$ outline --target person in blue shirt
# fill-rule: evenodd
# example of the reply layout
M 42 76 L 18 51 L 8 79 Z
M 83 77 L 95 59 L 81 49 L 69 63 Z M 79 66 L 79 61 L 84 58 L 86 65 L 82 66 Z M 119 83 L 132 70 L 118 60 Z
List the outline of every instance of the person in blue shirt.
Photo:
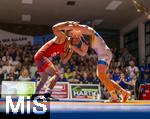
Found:
M 116 82 L 120 80 L 120 69 L 118 68 L 116 68 L 114 73 L 112 75 L 112 79 Z
M 127 76 L 123 73 L 121 73 L 120 76 L 120 81 L 118 82 L 121 87 L 127 90 L 131 90 L 130 91 L 134 89 L 135 82 L 133 80 L 130 76 Z
M 150 74 L 148 73 L 144 73 L 144 77 L 145 78 L 141 79 L 140 84 L 145 84 L 150 83 Z
M 141 75 L 142 80 L 144 77 L 145 72 L 146 73 L 150 73 L 150 65 L 148 65 L 144 59 L 143 59 L 141 63 L 141 65 L 139 65 L 139 68 Z

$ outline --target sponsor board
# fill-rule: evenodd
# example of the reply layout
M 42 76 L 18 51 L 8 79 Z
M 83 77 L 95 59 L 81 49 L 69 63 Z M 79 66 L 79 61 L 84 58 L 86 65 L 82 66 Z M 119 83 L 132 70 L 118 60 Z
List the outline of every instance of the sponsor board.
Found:
M 53 90 L 52 95 L 53 97 L 61 99 L 69 99 L 69 83 L 67 82 L 57 82 Z
M 85 99 L 90 100 L 94 99 L 92 100 L 100 99 L 101 95 L 100 97 L 101 94 L 100 91 L 100 86 L 95 84 L 90 85 L 92 84 L 70 84 L 70 98 L 73 99 Z
M 5 98 L 7 96 L 13 96 L 11 97 L 15 98 L 19 96 L 31 96 L 35 91 L 35 82 L 25 81 L 2 81 L 2 85 L 1 92 L 2 97 Z
M 23 35 L 13 33 L 5 31 L 0 29 L 0 44 L 4 44 L 8 45 L 14 43 L 16 43 L 21 45 L 25 44 L 24 45 L 28 43 L 28 42 L 32 42 L 30 43 L 33 44 L 33 36 Z

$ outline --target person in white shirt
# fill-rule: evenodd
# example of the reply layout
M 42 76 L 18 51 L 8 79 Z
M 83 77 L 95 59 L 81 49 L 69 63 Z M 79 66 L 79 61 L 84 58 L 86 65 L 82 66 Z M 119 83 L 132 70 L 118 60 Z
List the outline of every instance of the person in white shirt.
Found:
M 129 76 L 132 78 L 136 76 L 137 77 L 139 77 L 139 70 L 137 66 L 135 66 L 135 63 L 132 59 L 129 63 L 129 66 L 127 68 L 129 72 Z

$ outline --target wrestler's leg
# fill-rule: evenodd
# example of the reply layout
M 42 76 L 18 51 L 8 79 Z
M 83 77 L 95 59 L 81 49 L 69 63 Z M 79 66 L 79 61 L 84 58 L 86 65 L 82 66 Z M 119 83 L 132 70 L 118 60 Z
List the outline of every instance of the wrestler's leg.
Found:
M 46 70 L 46 72 L 50 75 L 51 75 L 50 81 L 48 82 L 50 82 L 48 87 L 50 88 L 48 89 L 52 90 L 54 87 L 57 81 L 58 77 L 58 72 L 52 63 Z
M 35 94 L 39 94 L 39 93 L 41 89 L 44 85 L 48 78 L 48 73 L 46 72 L 39 72 L 41 79 L 36 89 Z
M 49 86 L 50 91 L 45 93 L 44 95 L 46 99 L 51 100 L 52 99 L 53 100 L 57 100 L 59 99 L 55 99 L 55 98 L 51 96 L 52 92 L 52 90 L 54 87 L 57 81 L 58 77 L 58 73 L 56 69 L 53 64 L 50 64 L 46 69 L 45 71 L 52 77 L 48 80 L 50 80 L 49 83 L 48 88 Z
M 109 75 L 107 74 L 108 66 L 107 66 L 103 64 L 98 64 L 97 69 L 97 75 L 99 79 L 104 85 L 106 87 L 112 98 L 112 100 L 116 101 L 115 100 L 117 101 L 118 99 L 118 97 L 116 93 L 114 85 L 113 85 L 111 80 L 109 79 Z
M 129 97 L 130 97 L 131 93 L 127 91 L 124 89 L 114 81 L 112 79 L 112 83 L 114 87 L 117 92 L 117 93 L 122 94 L 123 97 L 122 102 L 126 102 Z

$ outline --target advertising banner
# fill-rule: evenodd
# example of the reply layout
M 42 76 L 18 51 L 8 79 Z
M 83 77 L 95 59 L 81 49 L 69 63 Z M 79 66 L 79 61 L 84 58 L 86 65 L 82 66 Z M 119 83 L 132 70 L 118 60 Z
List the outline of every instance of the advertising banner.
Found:
M 70 84 L 70 98 L 73 99 L 82 99 L 93 100 L 100 99 L 101 96 L 99 95 L 101 95 L 100 90 L 100 86 L 95 84 L 90 85 L 92 84 Z
M 5 44 L 10 45 L 8 44 L 16 43 L 21 45 L 24 44 L 24 45 L 28 43 L 28 42 L 32 42 L 30 43 L 33 44 L 33 37 L 32 36 L 24 35 L 17 34 L 9 32 L 2 30 L 0 30 L 0 42 L 1 44 Z
M 67 82 L 57 82 L 53 90 L 52 95 L 53 97 L 61 99 L 69 99 L 69 83 Z
M 2 81 L 2 85 L 1 92 L 2 97 L 5 98 L 7 96 L 11 96 L 15 98 L 15 97 L 22 96 L 31 96 L 35 91 L 35 82 L 25 81 Z

